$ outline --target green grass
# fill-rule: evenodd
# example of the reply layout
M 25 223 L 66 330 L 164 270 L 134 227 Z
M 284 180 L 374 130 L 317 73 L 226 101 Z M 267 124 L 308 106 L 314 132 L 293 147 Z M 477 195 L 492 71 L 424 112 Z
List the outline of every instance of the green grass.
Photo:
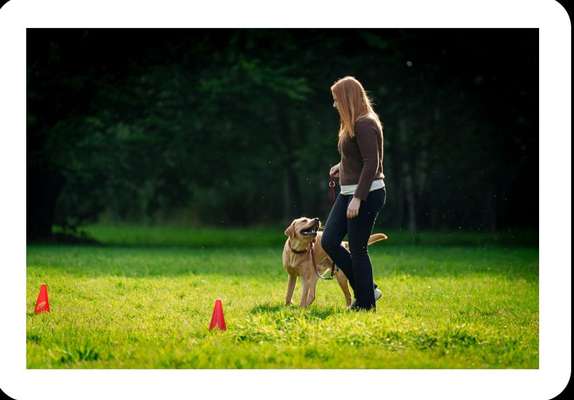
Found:
M 87 232 L 108 245 L 28 245 L 27 252 L 27 368 L 538 368 L 538 247 L 496 245 L 496 240 L 476 234 L 467 237 L 463 245 L 448 246 L 444 234 L 438 234 L 434 245 L 430 232 L 416 245 L 409 239 L 390 233 L 391 240 L 373 246 L 370 250 L 376 280 L 384 294 L 375 313 L 350 313 L 345 310 L 343 296 L 335 281 L 319 281 L 316 302 L 307 310 L 283 306 L 287 277 L 281 266 L 282 229 L 238 230 L 116 227 L 92 226 Z M 207 330 L 215 298 L 222 298 L 228 328 L 227 332 L 211 332 Z M 33 309 L 40 283 L 48 283 L 52 313 L 33 315 Z

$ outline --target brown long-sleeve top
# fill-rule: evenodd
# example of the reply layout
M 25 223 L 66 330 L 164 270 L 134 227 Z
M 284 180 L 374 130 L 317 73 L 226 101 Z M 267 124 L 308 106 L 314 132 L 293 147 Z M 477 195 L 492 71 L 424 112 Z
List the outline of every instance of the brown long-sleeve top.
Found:
M 354 196 L 363 201 L 367 199 L 373 179 L 384 179 L 383 168 L 383 135 L 375 121 L 369 118 L 361 118 L 355 122 L 355 137 L 351 138 L 347 135 L 343 135 L 338 144 L 338 148 L 341 158 L 339 169 L 339 181 L 341 185 L 351 185 L 358 184 Z

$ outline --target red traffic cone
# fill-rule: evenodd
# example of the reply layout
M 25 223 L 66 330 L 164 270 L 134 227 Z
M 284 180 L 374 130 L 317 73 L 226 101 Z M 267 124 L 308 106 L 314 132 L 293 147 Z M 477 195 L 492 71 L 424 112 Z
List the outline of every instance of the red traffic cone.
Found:
M 48 299 L 47 286 L 46 284 L 42 284 L 40 287 L 40 292 L 37 299 L 34 311 L 37 314 L 44 312 L 50 312 L 50 307 Z
M 217 299 L 215 303 L 211 321 L 209 326 L 209 330 L 216 328 L 220 329 L 224 331 L 226 330 L 226 324 L 224 318 L 222 303 L 220 299 Z

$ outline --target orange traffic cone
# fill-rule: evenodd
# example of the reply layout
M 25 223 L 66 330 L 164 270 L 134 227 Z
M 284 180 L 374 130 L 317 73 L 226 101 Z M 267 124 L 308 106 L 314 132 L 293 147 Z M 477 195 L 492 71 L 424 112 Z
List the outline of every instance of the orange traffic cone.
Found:
M 50 307 L 48 299 L 47 286 L 46 284 L 42 284 L 40 288 L 40 292 L 37 299 L 34 312 L 37 314 L 44 312 L 50 312 Z
M 220 329 L 224 331 L 226 330 L 226 324 L 224 318 L 222 303 L 220 299 L 217 299 L 215 303 L 211 321 L 209 326 L 209 330 L 216 328 Z

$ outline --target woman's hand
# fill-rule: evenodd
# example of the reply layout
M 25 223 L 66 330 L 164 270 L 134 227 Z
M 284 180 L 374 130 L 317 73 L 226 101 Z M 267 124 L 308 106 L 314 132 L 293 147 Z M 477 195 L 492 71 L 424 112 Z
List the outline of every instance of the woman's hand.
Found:
M 332 166 L 329 173 L 330 177 L 335 178 L 339 177 L 339 171 L 340 163 L 336 164 L 337 165 Z
M 347 209 L 347 218 L 350 219 L 354 218 L 358 215 L 360 206 L 361 204 L 361 200 L 355 197 L 353 197 L 350 202 Z

